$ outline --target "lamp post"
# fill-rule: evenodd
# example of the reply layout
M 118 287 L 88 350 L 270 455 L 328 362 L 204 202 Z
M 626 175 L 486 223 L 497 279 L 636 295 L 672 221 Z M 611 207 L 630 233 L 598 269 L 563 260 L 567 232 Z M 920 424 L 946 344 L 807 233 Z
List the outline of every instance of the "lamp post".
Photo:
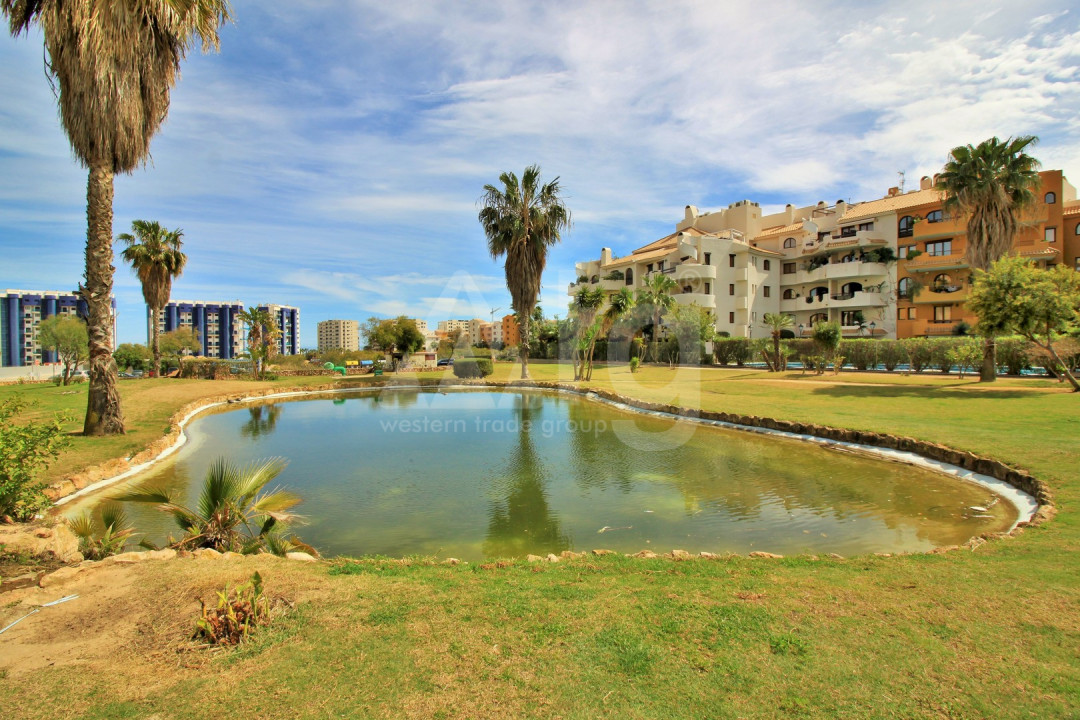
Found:
M 804 332 L 805 325 L 801 323 L 800 323 L 798 327 L 800 336 L 801 337 L 803 336 Z
M 873 337 L 875 332 L 876 327 L 876 323 L 872 321 L 869 324 L 870 333 L 871 337 Z

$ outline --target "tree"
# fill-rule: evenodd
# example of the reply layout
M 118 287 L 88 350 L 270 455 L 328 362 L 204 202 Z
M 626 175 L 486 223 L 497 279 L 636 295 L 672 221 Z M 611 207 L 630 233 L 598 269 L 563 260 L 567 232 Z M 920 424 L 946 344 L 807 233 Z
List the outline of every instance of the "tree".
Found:
M 178 540 L 169 537 L 168 546 L 188 550 L 203 548 L 244 553 L 271 552 L 279 555 L 294 548 L 310 549 L 294 536 L 286 540 L 281 533 L 283 527 L 299 518 L 290 511 L 301 501 L 298 497 L 283 490 L 264 492 L 265 486 L 285 469 L 286 460 L 274 458 L 240 468 L 220 457 L 210 465 L 196 508 L 181 505 L 170 488 L 141 488 L 115 498 L 122 502 L 141 502 L 157 504 L 159 510 L 171 514 L 184 535 Z
M 652 343 L 653 347 L 652 358 L 655 363 L 657 359 L 657 349 L 660 324 L 663 313 L 675 306 L 676 302 L 672 292 L 677 286 L 672 278 L 662 273 L 653 273 L 647 276 L 643 288 L 637 291 L 637 305 L 652 310 Z
M 1045 350 L 1050 356 L 1055 366 L 1055 371 L 1069 381 L 1075 392 L 1080 392 L 1080 385 L 1054 347 L 1054 336 L 1075 327 L 1080 317 L 1080 274 L 1060 264 L 1051 270 L 1038 269 L 1022 258 L 1006 257 L 995 262 L 988 272 L 975 271 L 975 282 L 966 306 L 977 314 L 979 331 L 992 333 L 1015 332 Z
M 364 324 L 363 332 L 367 340 L 367 344 L 371 349 L 386 352 L 397 351 L 408 355 L 424 347 L 425 338 L 419 331 L 414 320 L 405 316 L 400 316 L 395 319 L 380 319 L 372 317 Z
M 202 351 L 202 345 L 198 335 L 198 331 L 191 327 L 182 327 L 162 334 L 160 338 L 160 344 L 163 354 L 170 359 L 175 360 L 178 366 L 180 357 L 186 355 L 196 355 Z M 161 367 L 157 365 L 154 369 L 155 374 L 160 373 Z
M 678 358 L 672 357 L 672 361 L 676 361 L 686 364 L 701 364 L 701 344 L 712 340 L 715 336 L 715 319 L 710 311 L 695 304 L 677 306 L 673 313 L 672 326 L 673 334 L 677 342 Z
M 574 363 L 575 381 L 584 379 L 589 348 L 594 346 L 596 337 L 599 331 L 599 325 L 594 322 L 597 314 L 605 299 L 603 288 L 582 287 L 576 294 L 572 306 L 577 316 L 574 353 L 573 357 Z
M 141 344 L 123 343 L 112 353 L 119 369 L 143 369 L 147 361 L 151 359 L 151 354 L 149 350 L 146 346 Z
M 599 331 L 593 335 L 592 339 L 587 352 L 586 363 L 587 367 L 585 381 L 591 381 L 593 365 L 593 360 L 597 338 L 602 335 L 608 337 L 610 343 L 610 333 L 614 324 L 631 312 L 635 303 L 634 297 L 631 291 L 625 287 L 608 297 L 609 306 L 601 316 L 601 325 Z
M 253 374 L 256 380 L 261 379 L 266 366 L 276 353 L 277 349 L 277 343 L 281 335 L 281 331 L 271 313 L 253 306 L 247 310 L 240 311 L 239 316 L 247 326 L 247 336 L 248 352 L 253 364 Z
M 87 242 L 85 254 L 85 284 L 79 289 L 88 311 L 90 385 L 83 431 L 85 435 L 123 434 L 124 422 L 112 349 L 111 297 L 113 284 L 112 213 L 115 173 L 130 173 L 148 158 L 150 141 L 167 115 L 170 93 L 187 50 L 199 39 L 204 51 L 218 48 L 218 27 L 229 18 L 228 0 L 165 0 L 158 2 L 95 0 L 68 3 L 61 0 L 0 0 L 0 9 L 9 20 L 11 32 L 17 36 L 36 24 L 41 28 L 48 59 L 45 66 L 59 104 L 61 121 L 78 162 L 88 169 L 87 198 Z
M 766 325 L 770 326 L 773 343 L 773 356 L 770 363 L 770 371 L 775 372 L 780 372 L 783 368 L 780 366 L 787 363 L 782 363 L 781 356 L 781 335 L 783 330 L 793 326 L 795 320 L 794 316 L 782 313 L 766 313 L 763 318 Z
M 843 359 L 838 357 L 838 351 L 842 337 L 842 328 L 838 322 L 817 322 L 813 328 L 813 341 L 821 351 L 824 361 L 834 363 L 834 372 L 839 372 L 840 368 L 839 362 Z M 822 374 L 824 367 L 824 362 L 818 368 L 818 374 Z
M 187 261 L 187 255 L 181 251 L 183 233 L 180 229 L 172 230 L 165 229 L 156 221 L 134 220 L 132 224 L 132 233 L 121 233 L 117 238 L 127 246 L 122 253 L 123 260 L 129 264 L 141 283 L 143 297 L 150 311 L 151 345 L 154 367 L 159 369 L 161 355 L 159 343 L 159 312 L 168 304 L 171 294 L 172 279 L 180 276 Z
M 1002 141 L 994 137 L 974 147 L 970 145 L 955 147 L 950 154 L 951 158 L 938 178 L 937 188 L 945 192 L 944 210 L 968 216 L 966 261 L 975 270 L 988 271 L 993 262 L 1007 254 L 1012 247 L 1020 224 L 1019 213 L 1034 202 L 1036 189 L 1040 182 L 1037 160 L 1026 154 L 1025 149 L 1039 142 L 1036 136 L 1020 136 Z M 984 356 L 980 376 L 982 383 L 996 380 L 995 336 L 987 333 L 984 343 Z
M 540 166 L 533 165 L 526 168 L 520 182 L 514 172 L 500 174 L 502 189 L 485 184 L 479 219 L 488 242 L 488 248 L 493 260 L 505 255 L 504 271 L 513 306 L 521 322 L 520 356 L 522 364 L 521 379 L 527 379 L 530 342 L 530 319 L 539 294 L 542 274 L 546 264 L 548 248 L 560 241 L 562 232 L 569 229 L 572 217 L 560 197 L 559 177 L 544 185 L 540 184 Z
M 39 327 L 38 342 L 45 348 L 56 352 L 63 366 L 62 378 L 65 386 L 69 384 L 73 372 L 79 364 L 86 360 L 89 352 L 87 327 L 81 320 L 71 315 L 54 315 L 41 322 Z
M 18 394 L 0 402 L 0 517 L 7 516 L 18 521 L 30 520 L 37 512 L 50 504 L 44 493 L 45 483 L 38 480 L 38 474 L 72 442 L 63 428 L 64 422 L 70 419 L 58 415 L 47 421 L 15 422 L 14 418 L 27 408 L 27 404 Z

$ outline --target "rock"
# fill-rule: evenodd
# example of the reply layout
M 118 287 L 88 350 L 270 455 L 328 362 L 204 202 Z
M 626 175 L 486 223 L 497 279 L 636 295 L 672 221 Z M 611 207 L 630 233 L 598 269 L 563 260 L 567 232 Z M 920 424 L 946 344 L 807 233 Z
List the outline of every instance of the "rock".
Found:
M 156 550 L 147 552 L 147 559 L 156 560 L 170 560 L 177 557 L 177 551 L 170 548 Z
M 783 555 L 777 554 L 761 551 L 754 551 L 749 554 L 749 557 L 754 558 L 776 559 L 780 559 L 784 557 Z
M 241 559 L 245 556 L 240 553 L 232 552 L 233 551 L 228 551 L 221 554 L 221 559 L 228 560 L 234 560 Z
M 615 551 L 604 549 L 595 549 L 591 552 L 596 556 L 601 556 L 615 554 Z
M 67 566 L 50 573 L 42 576 L 38 583 L 40 587 L 45 588 L 52 587 L 63 583 L 86 571 L 88 566 Z
M 568 550 L 564 550 L 560 555 L 561 558 L 566 559 L 577 559 L 585 555 L 584 553 L 580 553 Z
M 23 588 L 37 586 L 39 583 L 44 573 L 30 573 L 11 578 L 5 578 L 0 586 L 0 592 L 4 592 Z
M 460 560 L 456 558 L 451 557 L 444 560 L 441 564 L 448 565 L 455 565 L 462 564 Z
M 53 537 L 53 531 L 48 528 L 37 528 L 33 533 L 34 536 L 38 538 L 49 538 Z
M 315 562 L 317 561 L 315 557 L 305 552 L 290 552 L 286 554 L 286 558 L 290 560 L 305 562 Z
M 957 545 L 948 545 L 935 548 L 931 550 L 931 554 L 944 554 L 953 551 L 957 550 L 961 547 Z
M 653 559 L 659 556 L 656 553 L 648 550 L 643 550 L 631 555 L 627 555 L 630 557 L 646 559 Z
M 703 551 L 699 553 L 699 557 L 706 559 L 712 559 L 718 557 L 716 554 L 707 551 Z
M 690 553 L 684 550 L 679 549 L 675 549 L 670 553 L 670 557 L 675 560 L 685 560 L 689 559 L 693 557 Z
M 877 557 L 888 558 L 892 557 L 892 553 L 885 553 L 877 552 L 873 554 Z
M 553 553 L 549 553 L 546 558 L 548 562 L 555 563 L 560 562 L 560 558 Z
M 534 563 L 539 562 L 543 562 L 544 558 L 540 556 L 529 554 L 526 558 L 527 562 Z
M 141 562 L 150 559 L 150 551 L 142 551 L 140 552 L 128 552 L 112 556 L 111 561 L 117 564 L 132 564 Z
M 841 555 L 836 553 L 829 553 L 828 556 L 829 558 L 838 560 L 842 560 L 845 558 Z
M 201 548 L 193 552 L 196 559 L 215 559 L 221 556 L 221 553 L 211 548 Z

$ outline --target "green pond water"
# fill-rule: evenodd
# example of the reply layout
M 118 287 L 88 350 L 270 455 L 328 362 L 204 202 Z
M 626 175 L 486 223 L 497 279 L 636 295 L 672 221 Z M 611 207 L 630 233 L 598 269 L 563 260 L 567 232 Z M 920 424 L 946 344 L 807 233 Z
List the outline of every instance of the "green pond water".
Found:
M 184 489 L 193 506 L 210 461 L 222 454 L 239 463 L 279 455 L 291 461 L 277 483 L 304 498 L 298 510 L 307 520 L 297 533 L 326 555 L 439 555 L 471 560 L 603 548 L 631 553 L 643 549 L 749 553 L 757 549 L 782 554 L 920 551 L 963 542 L 977 534 L 1007 529 L 1017 518 L 1014 507 L 980 486 L 907 465 L 872 459 L 796 441 L 628 412 L 574 396 L 528 392 L 430 392 L 399 390 L 251 405 L 199 417 L 186 428 L 190 440 L 175 456 L 123 487 L 146 483 Z M 151 507 L 128 503 L 129 515 L 140 532 L 158 543 L 175 530 L 171 519 Z M 116 492 L 115 487 L 68 508 L 72 515 Z

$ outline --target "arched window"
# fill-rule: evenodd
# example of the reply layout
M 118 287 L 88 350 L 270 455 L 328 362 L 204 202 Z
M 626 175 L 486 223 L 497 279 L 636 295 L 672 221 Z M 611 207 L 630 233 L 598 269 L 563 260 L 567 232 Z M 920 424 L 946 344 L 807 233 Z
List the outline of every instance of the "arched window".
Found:
M 1075 228 L 1074 233 L 1076 235 L 1080 236 L 1080 223 L 1078 223 Z
M 898 288 L 899 297 L 905 299 L 911 299 L 911 293 L 913 282 L 911 278 L 904 277 L 899 281 Z
M 788 287 L 783 293 L 782 299 L 789 300 L 795 299 L 796 296 L 794 290 Z
M 913 236 L 914 220 L 912 216 L 905 216 L 900 219 L 898 226 L 898 237 L 909 237 Z
M 628 268 L 625 272 L 625 283 L 628 287 L 633 285 L 633 272 L 632 268 Z
M 934 210 L 927 214 L 926 219 L 928 223 L 936 223 L 941 222 L 943 218 L 943 214 L 941 210 Z
M 1047 192 L 1044 196 L 1044 200 L 1045 204 L 1052 204 L 1056 203 L 1056 194 L 1053 192 Z
M 591 284 L 597 284 L 599 280 L 599 276 L 597 275 L 593 275 L 590 280 Z
M 809 323 L 812 328 L 814 324 L 821 322 L 828 322 L 828 313 L 816 313 L 810 316 Z
M 862 284 L 858 282 L 849 282 L 841 287 L 841 294 L 843 295 L 850 296 L 857 292 L 861 292 L 863 288 Z
M 783 246 L 786 249 L 792 249 L 796 247 L 796 240 L 792 237 L 784 239 Z

